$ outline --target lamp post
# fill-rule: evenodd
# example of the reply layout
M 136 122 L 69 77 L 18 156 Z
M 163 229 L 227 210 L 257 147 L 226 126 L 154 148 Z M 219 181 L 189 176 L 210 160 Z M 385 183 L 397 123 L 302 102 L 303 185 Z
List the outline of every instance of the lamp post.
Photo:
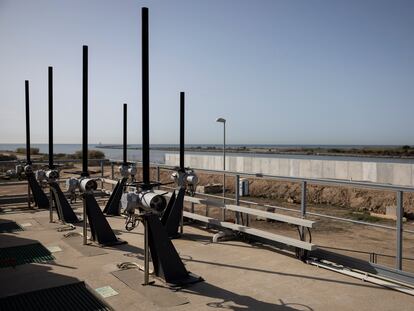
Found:
M 225 172 L 226 168 L 226 119 L 220 117 L 216 119 L 217 120 L 215 121 L 223 124 L 223 172 L 223 204 L 225 204 L 225 186 L 226 176 Z M 225 210 L 223 207 L 223 211 L 222 218 L 223 216 L 223 221 L 225 221 Z

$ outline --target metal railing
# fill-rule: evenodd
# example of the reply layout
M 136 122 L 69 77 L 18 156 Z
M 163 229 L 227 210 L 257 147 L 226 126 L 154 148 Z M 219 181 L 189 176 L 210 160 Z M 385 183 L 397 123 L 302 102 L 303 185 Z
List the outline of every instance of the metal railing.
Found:
M 361 225 L 374 227 L 396 231 L 396 241 L 395 270 L 402 270 L 403 250 L 403 232 L 413 234 L 414 230 L 404 230 L 403 225 L 403 216 L 404 212 L 403 205 L 403 193 L 406 192 L 410 193 L 414 192 L 414 187 L 409 187 L 385 184 L 329 179 L 306 178 L 294 177 L 278 176 L 256 173 L 258 174 L 228 171 L 205 169 L 196 168 L 197 171 L 218 174 L 225 174 L 235 177 L 235 198 L 231 198 L 220 196 L 208 195 L 200 193 L 195 194 L 233 201 L 238 205 L 242 203 L 282 210 L 298 213 L 304 218 L 308 215 L 314 216 Z M 340 217 L 321 214 L 307 211 L 307 195 L 308 184 L 331 186 L 343 186 L 355 188 L 360 188 L 371 189 L 396 192 L 396 227 L 372 223 Z M 240 200 L 240 194 L 238 190 L 240 185 L 240 176 L 247 177 L 283 181 L 301 183 L 301 206 L 300 210 L 258 203 L 244 200 Z M 159 176 L 159 170 L 162 169 L 172 170 L 174 166 L 151 164 L 157 168 L 157 176 Z
M 408 230 L 403 228 L 403 216 L 404 212 L 403 201 L 403 192 L 411 193 L 414 192 L 414 187 L 409 187 L 386 184 L 356 181 L 352 181 L 331 179 L 303 178 L 271 175 L 258 173 L 258 174 L 229 171 L 196 168 L 197 171 L 215 174 L 224 174 L 235 177 L 235 197 L 233 198 L 214 195 L 201 193 L 195 193 L 198 195 L 214 198 L 226 201 L 234 201 L 236 205 L 245 204 L 270 208 L 277 210 L 282 210 L 300 214 L 300 217 L 313 216 L 361 225 L 375 227 L 388 230 L 396 231 L 396 253 L 395 268 L 402 271 L 403 247 L 403 233 L 408 233 L 413 234 L 414 230 Z M 366 222 L 342 217 L 327 215 L 319 213 L 307 211 L 307 192 L 309 184 L 331 186 L 340 186 L 388 191 L 396 192 L 396 226 L 391 226 Z M 300 210 L 249 201 L 240 199 L 239 187 L 240 185 L 240 177 L 246 177 L 273 180 L 292 182 L 301 184 L 301 206 Z M 111 178 L 114 179 L 115 175 L 114 165 L 123 162 L 119 160 L 107 159 L 91 159 L 89 161 L 99 161 L 101 168 L 101 175 L 103 178 L 105 165 L 108 162 L 111 166 Z M 151 167 L 156 168 L 157 181 L 160 181 L 160 173 L 161 169 L 168 170 L 172 170 L 176 167 L 157 163 L 151 163 Z M 80 159 L 57 160 L 56 163 L 81 162 Z M 0 164 L 17 164 L 25 161 L 0 161 Z M 37 164 L 47 164 L 47 161 L 33 161 Z M 140 165 L 141 161 L 133 161 Z M 10 184 L 6 182 L 0 185 L 5 185 Z M 238 213 L 235 218 L 238 218 Z

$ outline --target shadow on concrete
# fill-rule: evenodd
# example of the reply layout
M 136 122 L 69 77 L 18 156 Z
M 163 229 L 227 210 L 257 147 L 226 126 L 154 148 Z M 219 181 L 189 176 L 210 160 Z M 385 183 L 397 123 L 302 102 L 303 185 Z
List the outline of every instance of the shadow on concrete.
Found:
M 54 265 L 61 266 L 53 262 L 48 262 L 47 265 L 29 263 L 31 264 L 25 264 L 14 267 L 9 267 L 0 269 L 0 297 L 4 297 L 36 290 L 58 286 L 80 282 L 80 280 L 76 278 L 52 272 L 52 268 L 48 265 Z M 0 234 L 0 247 L 2 248 L 39 243 L 39 241 L 20 237 L 12 233 L 5 234 Z
M 225 309 L 237 311 L 253 310 L 268 311 L 291 311 L 295 310 L 312 311 L 314 310 L 306 305 L 298 303 L 285 303 L 279 298 L 280 304 L 270 303 L 258 300 L 252 297 L 235 293 L 218 287 L 206 282 L 202 282 L 193 285 L 189 288 L 181 290 L 181 292 L 193 294 L 212 298 L 212 301 L 206 304 L 208 307 L 220 309 Z
M 104 247 L 104 249 L 110 249 L 118 251 L 126 252 L 142 255 L 144 254 L 144 250 L 143 249 L 130 244 L 119 244 L 121 245 L 117 245 L 109 247 Z
M 181 239 L 188 240 L 205 243 L 207 244 L 212 243 L 212 238 L 208 236 L 200 234 L 192 233 L 185 233 L 185 232 L 181 235 Z
M 390 290 L 376 285 L 370 285 L 362 283 L 358 280 L 354 282 L 350 282 L 330 279 L 318 277 L 289 273 L 273 271 L 255 268 L 240 266 L 208 261 L 198 260 L 191 258 L 191 256 L 181 256 L 182 260 L 186 262 L 193 262 L 197 263 L 213 265 L 228 268 L 239 269 L 245 271 L 252 271 L 256 272 L 276 275 L 284 277 L 293 277 L 297 278 L 314 280 L 323 282 L 327 282 L 340 284 L 352 286 L 364 287 L 386 291 Z

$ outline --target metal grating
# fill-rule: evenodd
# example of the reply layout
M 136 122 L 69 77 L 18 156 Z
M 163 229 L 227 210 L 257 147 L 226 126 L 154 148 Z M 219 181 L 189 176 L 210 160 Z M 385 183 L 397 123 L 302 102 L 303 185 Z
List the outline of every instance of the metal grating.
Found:
M 54 260 L 54 256 L 51 254 L 49 250 L 39 243 L 35 243 L 33 244 L 4 248 L 0 248 L 0 268 L 11 267 L 24 264 L 31 263 L 36 263 Z
M 0 223 L 0 233 L 9 233 L 17 231 L 23 231 L 23 228 L 19 226 L 16 222 L 10 221 L 11 222 L 6 222 Z
M 103 310 L 114 310 L 103 301 L 94 295 L 94 293 L 89 290 L 84 282 L 80 282 L 72 284 L 34 291 L 7 297 L 0 298 L 0 310 L 4 311 L 13 310 L 38 311 L 48 310 L 71 311 L 75 310 L 80 311 Z

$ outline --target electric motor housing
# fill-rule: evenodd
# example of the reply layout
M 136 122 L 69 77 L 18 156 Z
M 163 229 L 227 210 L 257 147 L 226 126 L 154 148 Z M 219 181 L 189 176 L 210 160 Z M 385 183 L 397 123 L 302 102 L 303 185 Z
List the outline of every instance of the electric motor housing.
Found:
M 25 164 L 24 169 L 25 174 L 29 174 L 33 173 L 33 169 L 31 165 L 26 165 Z
M 139 193 L 138 194 L 139 199 L 140 203 L 141 206 L 144 210 L 149 211 L 160 213 L 166 208 L 167 202 L 164 196 L 157 194 L 150 190 L 148 191 L 143 191 Z
M 126 176 L 127 178 L 129 174 L 128 171 L 128 166 L 124 165 L 120 165 L 118 169 L 121 176 L 125 178 Z
M 46 180 L 47 179 L 46 174 L 47 173 L 43 170 L 37 170 L 35 173 L 36 180 L 39 182 L 42 182 Z
M 137 173 L 137 168 L 133 165 L 129 166 L 125 165 L 121 165 L 120 167 L 119 165 L 119 171 L 122 177 L 126 178 L 130 176 L 135 176 Z
M 82 178 L 79 183 L 79 187 L 81 192 L 89 192 L 93 191 L 97 189 L 98 185 L 95 179 L 87 178 Z
M 194 186 L 198 184 L 199 180 L 197 175 L 192 171 L 191 172 L 187 172 L 187 174 L 186 181 L 188 185 L 194 185 Z
M 23 173 L 24 169 L 22 165 L 19 164 L 15 166 L 15 169 L 16 175 L 19 175 Z
M 135 165 L 131 165 L 128 169 L 128 171 L 131 176 L 135 176 L 137 173 L 137 169 Z
M 171 179 L 180 187 L 191 187 L 195 188 L 199 181 L 198 177 L 192 169 L 185 169 L 185 172 L 179 171 L 181 170 L 176 171 L 171 174 Z
M 51 170 L 46 171 L 46 178 L 50 180 L 55 180 L 59 178 L 59 172 L 56 170 L 51 169 Z
M 76 178 L 73 177 L 66 180 L 66 185 L 68 192 L 73 193 L 75 192 L 79 185 L 79 180 Z
M 120 204 L 121 202 L 121 210 L 122 208 L 124 214 L 130 215 L 135 213 L 135 209 L 139 208 L 139 197 L 137 193 L 133 192 L 127 192 L 129 193 L 124 193 L 122 194 Z

